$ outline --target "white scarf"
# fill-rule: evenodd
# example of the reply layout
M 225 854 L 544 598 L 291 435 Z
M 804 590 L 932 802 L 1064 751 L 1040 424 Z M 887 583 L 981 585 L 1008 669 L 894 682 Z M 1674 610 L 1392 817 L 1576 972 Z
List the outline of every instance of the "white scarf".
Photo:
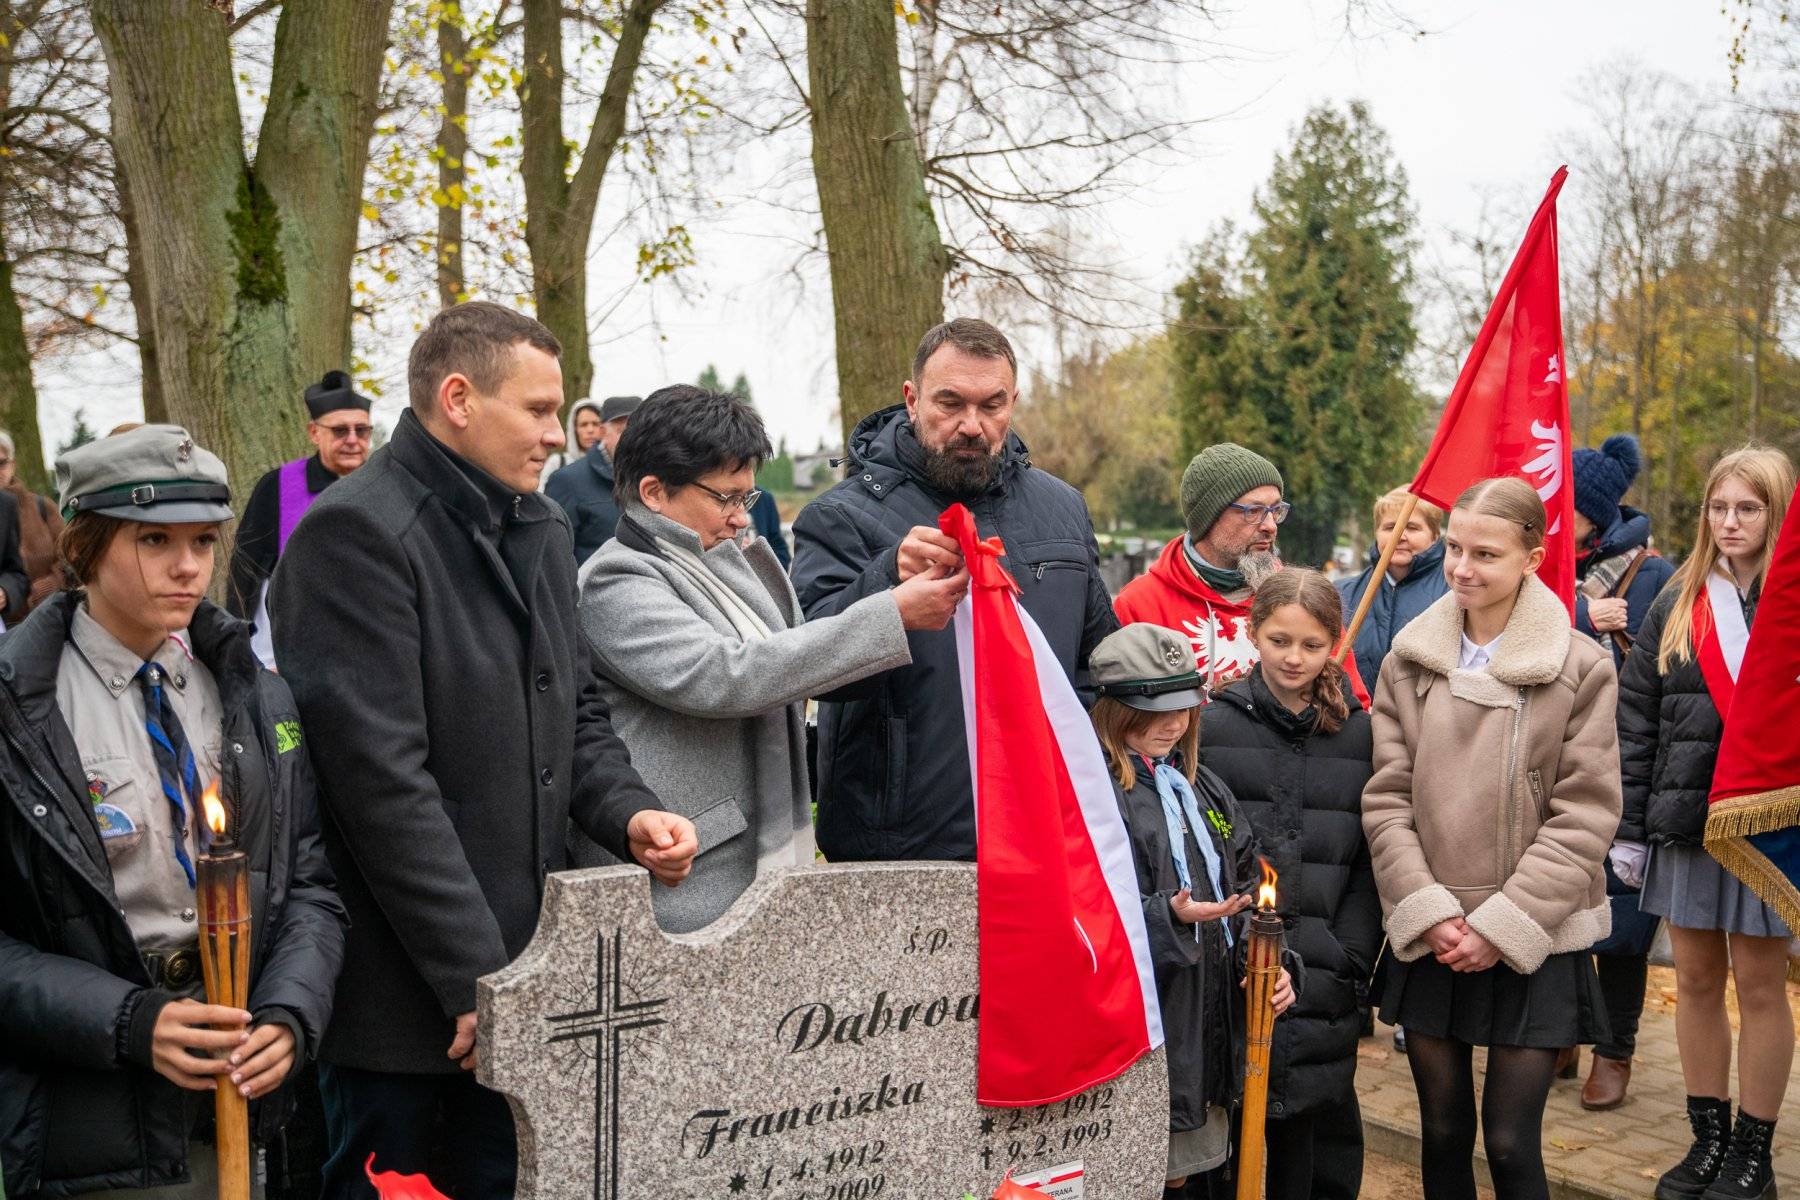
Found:
M 727 586 L 711 569 L 703 558 L 686 548 L 659 536 L 652 536 L 659 551 L 698 587 L 702 590 L 727 620 L 741 639 L 746 642 L 766 640 L 772 636 L 770 628 L 746 601 Z
M 1744 619 L 1742 601 L 1726 558 L 1720 557 L 1716 570 L 1707 576 L 1707 598 L 1712 612 L 1721 654 L 1733 681 L 1737 680 L 1749 639 L 1749 631 Z

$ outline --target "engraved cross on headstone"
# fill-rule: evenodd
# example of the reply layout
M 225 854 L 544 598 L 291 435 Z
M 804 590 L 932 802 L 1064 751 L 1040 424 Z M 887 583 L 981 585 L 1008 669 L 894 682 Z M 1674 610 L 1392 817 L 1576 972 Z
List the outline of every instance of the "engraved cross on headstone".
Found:
M 657 1014 L 668 999 L 630 1001 L 625 998 L 622 964 L 623 931 L 616 926 L 609 937 L 603 930 L 596 938 L 594 1007 L 586 1010 L 549 1016 L 545 1022 L 552 1028 L 545 1044 L 593 1039 L 595 1070 L 594 1099 L 594 1200 L 617 1200 L 619 1193 L 619 1097 L 620 1064 L 624 1037 L 631 1032 L 666 1024 Z

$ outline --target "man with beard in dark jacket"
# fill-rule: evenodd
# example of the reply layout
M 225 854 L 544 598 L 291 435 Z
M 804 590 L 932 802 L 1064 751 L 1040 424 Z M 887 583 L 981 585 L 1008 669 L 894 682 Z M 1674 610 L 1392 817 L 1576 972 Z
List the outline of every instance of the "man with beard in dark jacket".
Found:
M 426 1174 L 455 1197 L 495 1200 L 513 1195 L 517 1160 L 512 1117 L 503 1097 L 476 1084 L 476 980 L 512 962 L 534 935 L 547 873 L 567 867 L 569 819 L 613 854 L 641 862 L 665 885 L 686 877 L 696 848 L 692 823 L 660 809 L 614 733 L 576 612 L 575 566 L 567 517 L 536 490 L 545 456 L 564 443 L 559 343 L 540 323 L 492 303 L 470 302 L 441 311 L 413 345 L 409 362 L 410 409 L 368 465 L 320 498 L 291 540 L 274 578 L 273 603 L 278 655 L 315 745 L 327 844 L 352 922 L 335 1018 L 322 1049 L 320 1079 L 332 1149 L 323 1194 L 332 1200 L 373 1196 L 364 1168 L 372 1153 L 380 1170 Z
M 938 514 L 955 502 L 969 506 L 983 538 L 999 536 L 1006 552 L 1003 562 L 1021 589 L 1021 601 L 1072 680 L 1085 670 L 1091 649 L 1118 625 L 1098 569 L 1098 554 L 1086 505 L 1077 490 L 1031 465 L 1027 448 L 1011 428 L 1017 392 L 1015 353 L 1002 333 L 984 321 L 961 318 L 933 327 L 922 340 L 903 390 L 904 403 L 865 417 L 849 440 L 849 477 L 806 506 L 794 523 L 793 583 L 808 620 L 832 615 L 919 572 L 953 573 L 961 561 L 955 542 L 938 531 Z M 973 859 L 975 848 L 974 812 L 955 631 L 908 633 L 912 662 L 821 698 L 818 758 L 818 844 L 834 860 Z

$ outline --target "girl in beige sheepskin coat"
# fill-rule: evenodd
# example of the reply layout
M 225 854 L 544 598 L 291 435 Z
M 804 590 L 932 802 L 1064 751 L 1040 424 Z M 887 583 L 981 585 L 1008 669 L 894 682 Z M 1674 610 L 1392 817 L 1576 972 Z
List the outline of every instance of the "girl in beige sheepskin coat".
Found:
M 1473 1046 L 1490 1047 L 1481 1116 L 1498 1200 L 1548 1196 L 1539 1143 L 1543 1112 L 1559 1048 L 1596 1040 L 1604 1030 L 1604 1010 L 1588 949 L 1611 926 L 1602 866 L 1618 822 L 1621 804 L 1615 713 L 1617 682 L 1610 656 L 1590 639 L 1572 636 L 1567 608 L 1534 574 L 1544 558 L 1545 509 L 1532 488 L 1518 479 L 1495 479 L 1468 489 L 1452 511 L 1445 541 L 1445 572 L 1452 589 L 1398 635 L 1380 673 L 1374 704 L 1374 773 L 1363 794 L 1363 816 L 1388 935 L 1380 995 L 1382 1019 L 1404 1026 L 1423 1119 L 1422 1175 L 1427 1199 L 1475 1197 L 1471 1162 L 1477 1117 L 1471 1062 Z

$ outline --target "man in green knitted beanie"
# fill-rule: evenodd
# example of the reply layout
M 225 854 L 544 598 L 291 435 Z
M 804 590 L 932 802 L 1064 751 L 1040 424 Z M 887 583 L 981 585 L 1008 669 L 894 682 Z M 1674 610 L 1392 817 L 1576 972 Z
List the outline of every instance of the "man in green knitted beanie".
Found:
M 1273 568 L 1276 532 L 1291 508 L 1283 499 L 1283 481 L 1278 469 L 1263 456 L 1237 444 L 1222 443 L 1205 449 L 1188 464 L 1181 479 L 1180 502 L 1186 533 L 1171 540 L 1149 572 L 1122 588 L 1113 606 L 1122 623 L 1147 621 L 1189 633 L 1204 681 L 1214 687 L 1248 670 L 1258 657 L 1247 626 L 1254 574 Z
M 1282 504 L 1283 480 L 1277 468 L 1262 455 L 1234 443 L 1219 443 L 1208 447 L 1192 459 L 1183 473 L 1180 488 L 1180 506 L 1189 538 L 1204 563 L 1223 570 L 1236 570 L 1245 554 L 1272 552 L 1279 523 L 1286 518 L 1287 506 Z

